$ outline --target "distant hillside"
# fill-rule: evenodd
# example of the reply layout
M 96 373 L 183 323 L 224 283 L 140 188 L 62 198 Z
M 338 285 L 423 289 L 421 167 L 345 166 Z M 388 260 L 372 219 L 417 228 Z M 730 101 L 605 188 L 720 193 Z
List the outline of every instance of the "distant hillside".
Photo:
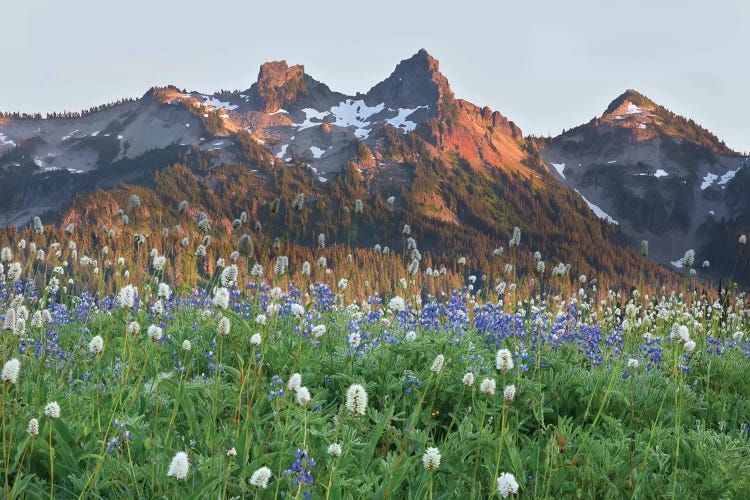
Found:
M 737 217 L 733 192 L 739 191 L 735 186 L 749 159 L 731 150 L 713 134 L 690 120 L 675 114 L 634 90 L 628 90 L 613 101 L 601 116 L 550 139 L 533 139 L 550 172 L 596 207 L 602 217 L 618 224 L 636 247 L 644 239 L 650 242 L 650 253 L 657 261 L 681 271 L 680 259 L 687 249 L 696 249 L 700 265 L 705 260 L 714 261 L 714 265 L 701 270 L 701 274 L 718 279 L 730 276 L 723 256 L 706 245 L 719 246 L 736 255 L 738 234 L 749 229 L 750 219 Z M 741 268 L 734 278 L 746 283 L 750 282 L 750 275 Z
M 28 224 L 36 214 L 64 227 L 71 223 L 80 229 L 106 226 L 118 236 L 136 231 L 156 235 L 176 225 L 191 228 L 201 210 L 209 216 L 217 236 L 232 234 L 232 223 L 243 210 L 263 228 L 258 243 L 271 255 L 270 242 L 277 238 L 296 248 L 314 250 L 321 232 L 328 242 L 368 249 L 389 247 L 403 254 L 405 238 L 400 229 L 408 223 L 423 255 L 422 269 L 469 255 L 473 269 L 491 268 L 496 248 L 506 251 L 513 227 L 522 228 L 525 250 L 539 251 L 550 265 L 569 264 L 572 275 L 584 274 L 624 286 L 641 270 L 639 251 L 631 245 L 629 228 L 610 223 L 607 210 L 595 204 L 599 197 L 587 191 L 589 185 L 612 186 L 592 173 L 581 173 L 582 197 L 547 167 L 547 155 L 554 151 L 599 156 L 627 150 L 631 141 L 621 133 L 634 119 L 611 114 L 638 103 L 623 100 L 597 121 L 549 142 L 524 138 L 519 127 L 500 113 L 456 98 L 437 61 L 423 49 L 397 65 L 392 74 L 367 92 L 349 96 L 334 91 L 304 72 L 304 66 L 278 61 L 264 64 L 247 90 L 208 95 L 172 87 L 152 88 L 140 99 L 116 103 L 81 115 L 51 118 L 8 116 L 0 126 L 0 167 L 4 197 L 0 198 L 0 223 Z M 654 125 L 679 132 L 689 123 L 632 94 Z M 716 159 L 718 172 L 724 175 L 724 150 L 703 129 L 694 128 L 708 146 L 695 145 Z M 690 154 L 670 134 L 659 132 L 659 140 L 672 155 Z M 647 276 L 666 283 L 676 276 L 663 267 L 647 265 Z M 136 214 L 127 207 L 128 193 L 138 193 L 144 204 Z M 183 200 L 190 200 L 190 217 L 176 215 L 173 208 Z M 304 196 L 304 209 L 296 213 L 290 206 L 299 193 Z M 519 259 L 517 266 L 532 269 L 536 261 Z M 358 198 L 365 208 L 360 215 L 352 212 Z M 488 278 L 492 283 L 502 278 L 500 269 Z M 128 215 L 129 225 L 123 227 L 122 214 Z M 668 224 L 683 224 L 677 215 Z M 702 168 L 697 159 L 693 175 Z

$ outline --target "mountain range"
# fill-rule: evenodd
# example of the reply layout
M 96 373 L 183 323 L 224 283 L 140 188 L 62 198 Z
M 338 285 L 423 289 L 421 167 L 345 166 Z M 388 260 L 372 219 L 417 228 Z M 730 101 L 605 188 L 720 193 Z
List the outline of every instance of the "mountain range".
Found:
M 436 59 L 423 50 L 398 64 L 391 75 L 364 93 L 345 96 L 305 73 L 304 67 L 279 61 L 262 64 L 256 81 L 245 90 L 204 94 L 171 87 L 152 88 L 140 98 L 115 102 L 85 112 L 40 115 L 0 114 L 0 225 L 27 226 L 36 215 L 63 228 L 72 223 L 80 227 L 118 227 L 130 193 L 138 193 L 145 207 L 136 222 L 144 233 L 180 223 L 173 206 L 189 198 L 193 217 L 206 210 L 218 230 L 229 232 L 240 211 L 265 225 L 278 198 L 289 212 L 296 194 L 303 192 L 308 215 L 293 225 L 291 217 L 273 228 L 301 246 L 315 247 L 318 235 L 364 248 L 385 245 L 401 249 L 401 226 L 409 223 L 421 246 L 435 260 L 473 253 L 477 264 L 507 242 L 513 226 L 521 227 L 528 247 L 540 251 L 549 262 L 566 262 L 578 273 L 602 276 L 621 284 L 640 267 L 640 241 L 650 241 L 648 275 L 659 280 L 671 280 L 686 249 L 695 248 L 698 261 L 711 260 L 711 266 L 700 271 L 708 278 L 728 277 L 748 283 L 750 264 L 745 256 L 734 268 L 738 236 L 750 223 L 748 158 L 735 152 L 707 130 L 630 89 L 612 101 L 601 116 L 552 138 L 525 136 L 519 127 L 499 112 L 456 98 Z M 355 221 L 349 213 L 357 198 L 367 207 Z

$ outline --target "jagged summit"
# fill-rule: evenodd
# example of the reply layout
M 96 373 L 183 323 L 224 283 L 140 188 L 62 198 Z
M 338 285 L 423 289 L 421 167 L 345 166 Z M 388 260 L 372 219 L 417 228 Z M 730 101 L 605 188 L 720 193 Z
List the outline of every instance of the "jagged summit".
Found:
M 287 88 L 297 86 L 299 90 L 305 90 L 304 78 L 305 74 L 303 65 L 297 65 L 289 66 L 285 60 L 279 61 L 271 61 L 262 64 L 259 71 L 256 84 L 261 93 L 270 92 L 280 88 Z
M 273 113 L 285 107 L 301 101 L 308 103 L 318 100 L 330 100 L 337 93 L 332 92 L 328 86 L 314 79 L 305 72 L 303 65 L 297 65 L 289 66 L 285 60 L 268 62 L 261 65 L 257 80 L 247 92 L 249 102 L 253 108 L 266 113 Z
M 261 66 L 256 84 L 251 88 L 263 104 L 261 110 L 265 112 L 273 112 L 287 104 L 296 100 L 300 94 L 305 95 L 309 92 L 305 79 L 304 66 L 300 65 L 288 66 L 284 60 L 265 63 Z
M 378 103 L 385 103 L 391 107 L 413 109 L 422 106 L 428 106 L 432 113 L 436 112 L 436 106 L 446 96 L 453 97 L 448 81 L 439 71 L 439 62 L 424 49 L 421 49 L 411 57 L 400 62 L 390 76 L 373 87 L 365 96 L 365 101 L 370 105 Z
M 43 212 L 63 214 L 71 200 L 94 186 L 106 190 L 123 183 L 150 184 L 153 174 L 177 163 L 187 163 L 192 171 L 172 170 L 178 183 L 196 174 L 208 192 L 235 193 L 235 202 L 225 204 L 225 215 L 271 193 L 288 200 L 289 189 L 336 201 L 317 212 L 314 234 L 338 229 L 336 214 L 353 199 L 366 199 L 373 210 L 395 193 L 401 193 L 397 206 L 424 222 L 424 231 L 436 229 L 431 240 L 441 252 L 464 251 L 463 244 L 477 237 L 499 241 L 507 237 L 507 229 L 518 224 L 543 251 L 549 227 L 557 227 L 574 242 L 592 242 L 578 247 L 590 270 L 606 268 L 614 276 L 611 257 L 601 258 L 601 248 L 609 248 L 608 235 L 623 233 L 636 241 L 650 239 L 653 257 L 668 265 L 683 248 L 700 248 L 707 216 L 720 220 L 734 212 L 725 193 L 734 192 L 733 178 L 740 177 L 740 160 L 714 136 L 691 121 L 667 110 L 636 90 L 628 89 L 611 102 L 601 116 L 549 140 L 524 139 L 520 129 L 500 113 L 455 97 L 437 59 L 422 49 L 395 65 L 391 74 L 367 92 L 351 95 L 335 92 L 306 73 L 304 66 L 280 60 L 261 64 L 256 80 L 247 90 L 202 93 L 171 86 L 152 89 L 142 97 L 99 107 L 91 112 L 44 118 L 0 114 L 0 223 L 24 224 Z M 111 225 L 116 204 L 109 203 L 108 213 L 96 215 L 96 203 L 71 212 L 75 222 L 101 220 Z M 386 237 L 378 232 L 394 207 L 387 208 L 360 232 Z M 619 229 L 596 217 L 619 222 Z M 206 203 L 215 208 L 222 204 L 214 200 Z M 549 247 L 551 259 L 559 244 Z M 560 182 L 578 191 L 568 192 Z

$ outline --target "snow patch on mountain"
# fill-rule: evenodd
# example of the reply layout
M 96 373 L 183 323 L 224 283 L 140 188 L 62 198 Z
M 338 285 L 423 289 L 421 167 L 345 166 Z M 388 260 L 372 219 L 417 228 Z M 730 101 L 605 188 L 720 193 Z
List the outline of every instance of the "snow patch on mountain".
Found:
M 233 105 L 228 102 L 223 102 L 213 97 L 204 96 L 204 104 L 219 109 L 223 109 L 231 111 L 236 109 L 240 106 L 237 105 Z
M 404 133 L 412 131 L 416 128 L 417 124 L 414 122 L 406 120 L 409 116 L 419 109 L 427 108 L 430 106 L 424 105 L 413 109 L 405 108 L 399 108 L 395 117 L 386 120 L 387 123 L 403 131 Z
M 79 132 L 79 129 L 76 129 L 69 134 L 63 137 L 61 141 L 65 141 L 69 139 L 75 134 Z
M 404 133 L 411 132 L 417 127 L 417 123 L 407 118 L 420 109 L 429 109 L 428 105 L 419 106 L 415 108 L 402 108 L 394 109 L 390 108 L 386 111 L 397 113 L 393 117 L 384 119 L 379 116 L 377 120 L 372 117 L 376 115 L 383 113 L 386 108 L 384 102 L 370 107 L 361 99 L 356 100 L 349 98 L 334 105 L 329 109 L 323 111 L 311 108 L 301 109 L 305 116 L 303 121 L 295 125 L 298 130 L 304 130 L 324 123 L 329 116 L 333 118 L 332 124 L 344 128 L 353 129 L 355 136 L 360 139 L 364 139 L 368 137 L 374 125 L 378 123 L 386 123 L 400 130 Z M 280 110 L 272 114 L 286 111 Z
M 301 111 L 305 114 L 305 120 L 301 123 L 297 125 L 298 130 L 302 130 L 323 124 L 323 119 L 332 113 L 329 111 L 319 111 L 315 109 L 311 108 L 305 108 Z M 314 121 L 311 120 L 318 120 Z
M 565 163 L 551 163 L 551 166 L 554 167 L 561 177 L 565 178 L 564 171 L 565 167 Z
M 718 179 L 717 175 L 712 173 L 708 173 L 703 177 L 703 181 L 701 185 L 701 190 L 704 190 L 711 186 L 716 179 Z
M 317 147 L 316 146 L 312 146 L 311 145 L 310 150 L 312 153 L 314 158 L 318 159 L 322 157 L 322 156 L 325 152 L 325 150 Z
M 381 103 L 371 107 L 366 105 L 365 100 L 358 100 L 348 99 L 332 107 L 330 113 L 336 118 L 335 125 L 346 128 L 355 127 L 354 133 L 356 137 L 363 139 L 369 137 L 371 122 L 367 120 L 373 115 L 383 110 L 385 105 Z
M 723 175 L 722 176 L 718 183 L 718 185 L 724 185 L 726 184 L 733 179 L 738 172 L 739 172 L 740 168 L 736 168 L 738 169 L 728 171 Z
M 287 149 L 289 145 L 287 144 L 285 144 L 281 146 L 281 148 L 280 152 L 276 154 L 276 158 L 281 159 L 285 156 Z
M 659 177 L 664 177 L 668 176 L 668 174 L 665 170 L 661 169 L 657 169 L 657 170 L 654 175 L 654 177 L 661 178 Z
M 44 170 L 46 172 L 52 172 L 65 171 L 69 173 L 76 174 L 83 174 L 84 172 L 85 171 L 78 169 L 68 168 L 62 169 L 64 168 L 50 167 L 45 167 Z
M 605 212 L 597 205 L 591 202 L 576 189 L 576 191 L 586 203 L 598 218 L 605 220 L 610 224 L 620 225 L 619 223 Z
M 742 167 L 735 168 L 737 169 L 727 171 L 727 172 L 720 176 L 717 174 L 712 173 L 708 173 L 703 177 L 703 181 L 701 185 L 701 190 L 704 190 L 713 185 L 718 178 L 716 185 L 720 186 L 724 186 L 730 182 L 736 175 Z
M 16 143 L 12 140 L 2 133 L 0 133 L 0 146 L 9 146 L 12 148 L 16 147 Z
M 628 103 L 627 110 L 627 114 L 637 114 L 641 112 L 641 110 L 637 105 L 630 103 Z

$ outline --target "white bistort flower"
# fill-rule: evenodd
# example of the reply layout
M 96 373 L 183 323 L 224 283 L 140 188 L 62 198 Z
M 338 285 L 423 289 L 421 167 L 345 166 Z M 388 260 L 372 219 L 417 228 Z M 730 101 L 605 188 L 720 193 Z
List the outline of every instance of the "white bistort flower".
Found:
M 685 341 L 683 346 L 686 353 L 691 353 L 695 350 L 696 346 L 696 342 L 691 339 L 687 339 L 689 340 Z
M 136 336 L 140 333 L 140 329 L 141 329 L 140 325 L 137 321 L 134 321 L 130 322 L 127 328 L 127 332 L 130 334 L 136 335 Z
M 218 324 L 218 336 L 225 336 L 229 335 L 231 328 L 231 323 L 229 318 L 222 316 Z
M 312 335 L 316 338 L 320 338 L 322 335 L 326 333 L 326 325 L 322 324 L 312 327 L 311 331 Z
M 511 240 L 509 241 L 509 245 L 511 248 L 515 246 L 516 247 L 520 245 L 521 236 L 521 232 L 520 228 L 516 227 L 514 227 Z
M 497 478 L 497 482 L 498 492 L 502 498 L 506 498 L 517 493 L 519 489 L 519 485 L 512 473 L 508 473 L 504 472 Z
M 239 274 L 238 268 L 236 264 L 232 264 L 222 270 L 221 279 L 222 287 L 230 288 L 236 284 Z
M 151 341 L 156 342 L 162 339 L 163 335 L 163 331 L 161 327 L 151 324 L 147 331 L 148 337 Z
M 360 345 L 361 339 L 361 335 L 357 332 L 353 332 L 347 336 L 347 339 L 349 344 L 351 348 L 355 348 L 355 349 Z
M 27 429 L 28 434 L 32 437 L 38 436 L 39 432 L 39 423 L 37 419 L 36 418 L 32 418 L 29 422 Z
M 165 256 L 161 256 L 157 255 L 153 257 L 153 266 L 156 271 L 162 271 L 166 268 L 167 260 Z
M 181 346 L 183 351 L 187 352 L 191 351 L 192 347 L 192 345 L 190 341 L 186 339 L 182 342 L 182 346 Z
M 301 304 L 297 303 L 293 303 L 290 307 L 290 311 L 292 315 L 298 318 L 300 318 L 305 314 L 305 310 L 303 306 Z
M 135 300 L 137 296 L 137 289 L 131 285 L 127 285 L 121 289 L 118 295 L 118 302 L 121 307 L 127 309 L 135 307 Z
M 365 415 L 368 402 L 368 395 L 365 388 L 359 384 L 353 384 L 348 389 L 346 393 L 346 408 L 350 414 L 359 415 Z
M 300 389 L 301 385 L 301 376 L 299 373 L 295 373 L 290 376 L 288 381 L 287 388 L 289 391 L 296 392 Z
M 304 406 L 309 403 L 311 399 L 311 395 L 307 387 L 303 386 L 297 390 L 296 400 L 298 404 Z
M 431 371 L 435 374 L 440 374 L 442 371 L 444 367 L 445 362 L 445 358 L 443 354 L 438 354 L 434 360 L 432 365 L 431 367 Z
M 251 346 L 256 347 L 258 347 L 261 343 L 261 335 L 258 333 L 256 333 L 251 336 L 250 341 Z
M 511 352 L 507 349 L 499 349 L 496 354 L 496 368 L 499 370 L 506 371 L 514 369 L 514 364 Z
M 338 458 L 342 455 L 342 447 L 340 443 L 331 443 L 328 448 L 328 453 L 330 456 Z
M 485 395 L 490 396 L 494 396 L 496 391 L 496 379 L 486 378 L 481 381 L 480 387 L 480 392 Z
M 262 279 L 264 271 L 263 270 L 263 266 L 257 263 L 252 266 L 251 271 L 251 276 L 254 278 L 258 279 Z
M 272 470 L 265 466 L 256 470 L 252 475 L 250 479 L 250 484 L 259 488 L 265 489 L 268 485 L 269 481 L 272 476 Z
M 693 266 L 695 258 L 695 251 L 692 249 L 688 249 L 685 253 L 681 261 L 683 267 L 690 268 Z
M 689 340 L 690 340 L 690 333 L 688 327 L 683 325 L 674 324 L 671 330 L 670 339 L 678 342 L 683 344 Z
M 394 313 L 402 312 L 406 310 L 406 306 L 405 302 L 403 298 L 399 296 L 395 296 L 389 300 L 388 304 L 388 308 Z
M 188 454 L 182 451 L 178 451 L 171 461 L 169 467 L 167 474 L 168 477 L 173 477 L 178 480 L 183 480 L 187 478 L 190 464 Z
M 103 351 L 104 345 L 103 339 L 99 334 L 91 339 L 89 346 L 89 351 L 94 354 L 99 354 Z
M 431 471 L 435 469 L 439 466 L 441 459 L 441 455 L 439 449 L 435 447 L 430 447 L 425 450 L 422 459 L 423 466 L 426 470 Z
M 473 373 L 472 372 L 468 372 L 462 377 L 462 382 L 465 386 L 469 387 L 473 386 L 473 385 L 475 381 L 475 377 Z
M 0 375 L 0 379 L 4 381 L 8 382 L 12 384 L 16 384 L 20 370 L 20 361 L 16 358 L 12 358 L 5 363 L 3 367 L 2 374 Z
M 229 300 L 230 296 L 228 288 L 223 287 L 218 287 L 214 293 L 213 302 L 214 306 L 218 307 L 222 309 L 225 309 L 229 307 Z
M 171 296 L 171 290 L 168 284 L 163 282 L 159 284 L 157 296 L 166 300 L 168 300 Z
M 506 403 L 510 403 L 514 400 L 516 393 L 516 389 L 515 385 L 510 385 L 506 386 L 504 390 L 504 398 L 506 402 Z
M 44 411 L 45 415 L 50 418 L 55 419 L 60 418 L 60 407 L 56 401 L 52 401 L 47 404 Z

